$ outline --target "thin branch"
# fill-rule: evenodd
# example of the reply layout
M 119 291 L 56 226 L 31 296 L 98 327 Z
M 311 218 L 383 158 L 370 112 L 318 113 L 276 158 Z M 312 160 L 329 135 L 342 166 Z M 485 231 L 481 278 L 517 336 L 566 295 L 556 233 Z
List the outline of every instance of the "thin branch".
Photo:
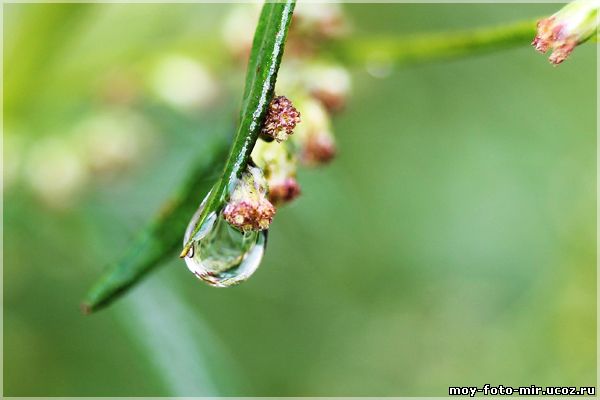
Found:
M 425 34 L 415 36 L 379 37 L 355 37 L 342 41 L 327 44 L 322 50 L 330 52 L 337 58 L 349 64 L 365 64 L 369 63 L 382 64 L 407 64 L 454 58 L 487 52 L 511 47 L 528 45 L 535 36 L 537 19 L 524 21 L 501 26 L 480 28 L 456 32 Z

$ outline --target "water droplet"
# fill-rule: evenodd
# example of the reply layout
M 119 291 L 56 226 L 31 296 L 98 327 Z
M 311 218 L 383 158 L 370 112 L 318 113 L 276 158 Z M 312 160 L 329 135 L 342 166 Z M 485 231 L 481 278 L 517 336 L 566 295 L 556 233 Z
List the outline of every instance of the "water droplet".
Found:
M 184 259 L 189 270 L 210 285 L 218 287 L 229 287 L 240 283 L 246 280 L 256 271 L 263 257 L 267 239 L 267 231 L 257 231 L 241 232 L 231 226 L 223 217 L 221 213 L 211 213 L 193 238 L 193 245 Z M 184 239 L 184 245 L 188 242 L 204 206 L 204 202 L 194 215 L 187 228 Z
M 386 78 L 390 76 L 393 70 L 393 64 L 388 61 L 369 61 L 366 65 L 366 69 L 369 74 L 374 77 L 381 79 Z

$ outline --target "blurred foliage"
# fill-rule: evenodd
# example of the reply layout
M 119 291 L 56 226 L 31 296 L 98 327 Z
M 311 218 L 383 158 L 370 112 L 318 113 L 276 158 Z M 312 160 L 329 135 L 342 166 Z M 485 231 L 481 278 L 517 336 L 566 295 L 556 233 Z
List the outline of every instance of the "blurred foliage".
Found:
M 565 64 L 553 69 L 525 43 L 521 48 L 463 60 L 393 70 L 387 78 L 377 79 L 358 66 L 352 70 L 354 89 L 349 105 L 334 121 L 340 155 L 329 168 L 300 174 L 303 196 L 276 216 L 263 266 L 251 280 L 234 289 L 213 289 L 196 280 L 177 257 L 113 308 L 87 319 L 78 312 L 79 299 L 101 269 L 121 255 L 136 233 L 180 183 L 190 165 L 209 148 L 215 137 L 229 135 L 242 90 L 243 71 L 230 63 L 222 47 L 221 24 L 233 5 L 187 4 L 5 4 L 4 9 L 4 367 L 4 394 L 10 396 L 289 395 L 405 396 L 444 395 L 449 385 L 596 385 L 596 46 L 581 46 Z M 401 35 L 489 25 L 552 13 L 557 5 L 486 5 L 348 4 L 343 6 L 353 22 L 354 36 Z M 211 94 L 185 91 L 189 80 L 211 88 Z M 169 80 L 174 64 L 187 79 Z

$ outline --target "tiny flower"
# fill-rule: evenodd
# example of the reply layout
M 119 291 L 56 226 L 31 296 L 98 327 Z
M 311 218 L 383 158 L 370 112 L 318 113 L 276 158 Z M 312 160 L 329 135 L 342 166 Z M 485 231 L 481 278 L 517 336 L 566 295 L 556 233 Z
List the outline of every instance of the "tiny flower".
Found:
M 277 204 L 281 204 L 288 203 L 295 199 L 301 194 L 301 190 L 299 185 L 295 177 L 288 177 L 281 181 L 273 184 L 269 192 L 269 198 L 273 203 Z
M 242 231 L 258 231 L 268 229 L 275 211 L 274 207 L 269 203 L 260 203 L 257 205 L 251 202 L 245 201 L 242 201 L 228 204 L 225 210 L 225 217 L 228 223 Z
M 292 134 L 295 127 L 300 121 L 300 114 L 292 104 L 290 100 L 284 96 L 278 96 L 273 99 L 269 105 L 263 127 L 261 133 L 266 136 L 274 139 L 279 142 L 286 140 L 288 136 Z
M 297 134 L 294 137 L 294 143 L 297 147 L 300 160 L 304 165 L 310 166 L 314 166 L 326 163 L 332 160 L 336 153 L 335 139 L 331 130 L 330 125 L 329 115 L 319 101 L 308 98 L 301 103 L 304 120 L 303 124 L 299 126 Z
M 296 160 L 285 145 L 279 144 L 275 142 L 267 142 L 258 140 L 252 153 L 252 160 L 264 170 L 269 189 L 268 197 L 272 204 L 278 205 L 289 202 L 300 195 L 300 187 L 296 179 Z
M 576 46 L 584 42 L 593 36 L 596 32 L 598 28 L 598 9 L 600 6 L 600 0 L 576 0 L 563 8 L 548 18 L 540 20 L 537 25 L 537 34 L 532 43 L 536 50 L 542 53 L 552 49 L 549 59 L 551 63 L 557 65 L 563 62 L 570 54 Z
M 260 168 L 256 167 L 248 166 L 248 168 L 237 181 L 233 189 L 228 202 L 223 212 L 223 216 L 228 223 L 240 231 L 258 231 L 268 229 L 276 210 L 266 197 L 267 187 L 267 182 Z
M 302 160 L 305 165 L 311 166 L 328 163 L 335 157 L 336 151 L 336 147 L 334 139 L 330 131 L 324 130 L 322 131 L 317 131 L 308 137 L 301 155 Z

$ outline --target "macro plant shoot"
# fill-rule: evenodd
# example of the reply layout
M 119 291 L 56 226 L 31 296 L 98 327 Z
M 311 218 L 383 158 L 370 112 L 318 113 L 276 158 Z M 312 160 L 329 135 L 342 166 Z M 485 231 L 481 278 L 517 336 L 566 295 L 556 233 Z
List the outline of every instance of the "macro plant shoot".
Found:
M 56 397 L 246 397 L 382 397 L 524 395 L 594 395 L 597 362 L 596 207 L 597 197 L 597 57 L 600 0 L 576 0 L 564 3 L 339 3 L 280 0 L 248 3 L 4 3 L 3 255 L 4 293 L 4 392 L 7 396 Z

